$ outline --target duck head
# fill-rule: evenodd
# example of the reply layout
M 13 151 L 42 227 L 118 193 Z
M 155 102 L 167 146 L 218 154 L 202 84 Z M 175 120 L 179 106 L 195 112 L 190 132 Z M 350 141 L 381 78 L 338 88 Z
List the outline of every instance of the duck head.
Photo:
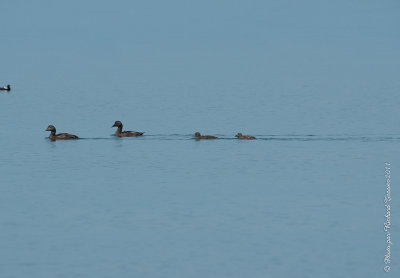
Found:
M 119 121 L 115 121 L 114 125 L 111 127 L 122 127 L 122 122 Z
M 53 125 L 49 125 L 45 131 L 50 131 L 55 132 L 56 130 L 56 129 Z
M 200 135 L 201 137 L 200 132 L 196 132 L 194 135 L 194 137 L 200 137 Z

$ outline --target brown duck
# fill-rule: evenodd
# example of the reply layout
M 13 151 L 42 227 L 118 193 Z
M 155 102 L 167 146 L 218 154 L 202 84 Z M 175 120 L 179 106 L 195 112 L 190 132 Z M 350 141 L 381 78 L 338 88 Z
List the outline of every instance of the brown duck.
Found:
M 56 129 L 53 125 L 49 125 L 47 129 L 44 131 L 49 131 L 51 132 L 49 138 L 51 141 L 60 140 L 74 139 L 78 139 L 78 136 L 66 133 L 64 133 L 56 134 Z
M 216 139 L 219 137 L 207 135 L 202 135 L 198 132 L 197 131 L 194 135 L 194 138 L 197 139 Z
M 236 133 L 238 134 L 234 136 L 237 137 L 239 139 L 256 139 L 256 137 L 248 135 L 242 135 L 242 133 Z
M 120 137 L 134 137 L 141 136 L 145 133 L 144 132 L 128 131 L 122 131 L 123 126 L 122 122 L 118 121 L 115 121 L 114 125 L 111 127 L 117 127 L 117 131 L 115 132 L 115 136 Z

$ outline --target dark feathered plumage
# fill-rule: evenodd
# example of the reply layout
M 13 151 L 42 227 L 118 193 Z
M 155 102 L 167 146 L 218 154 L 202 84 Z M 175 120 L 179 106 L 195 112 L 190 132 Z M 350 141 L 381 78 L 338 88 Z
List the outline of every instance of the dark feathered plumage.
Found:
M 56 134 L 56 129 L 53 125 L 49 125 L 47 129 L 45 130 L 51 132 L 49 138 L 49 139 L 53 141 L 58 140 L 76 139 L 78 139 L 78 136 L 66 133 L 64 133 Z
M 11 86 L 10 85 L 6 85 L 8 86 L 0 87 L 0 90 L 10 91 L 11 90 Z
M 234 136 L 237 137 L 239 139 L 256 139 L 256 137 L 248 135 L 242 135 L 242 133 L 236 133 L 238 134 Z
M 122 131 L 123 126 L 122 122 L 118 121 L 115 121 L 114 125 L 111 127 L 117 127 L 117 131 L 115 132 L 115 136 L 120 137 L 134 137 L 141 136 L 145 133 L 144 132 L 130 131 Z
M 197 131 L 194 135 L 194 138 L 197 139 L 216 139 L 219 137 L 208 135 L 202 135 L 198 132 Z

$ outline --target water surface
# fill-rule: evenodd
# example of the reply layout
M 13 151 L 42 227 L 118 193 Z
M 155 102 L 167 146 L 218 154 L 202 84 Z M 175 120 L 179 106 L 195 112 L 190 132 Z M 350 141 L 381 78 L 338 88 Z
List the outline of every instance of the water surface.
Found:
M 340 1 L 334 4 L 306 0 L 301 6 L 288 1 L 206 2 L 192 6 L 181 1 L 153 4 L 123 1 L 117 5 L 99 1 L 58 3 L 45 1 L 40 5 L 18 1 L 3 1 L 0 22 L 6 40 L 1 42 L 0 85 L 10 83 L 13 91 L 0 93 L 0 277 L 8 277 L 250 277 L 380 277 L 384 275 L 385 235 L 383 231 L 385 183 L 384 162 L 392 163 L 392 259 L 390 277 L 398 273 L 397 251 L 399 198 L 396 189 L 400 152 L 399 110 L 397 69 L 399 65 L 398 1 L 377 2 L 373 1 Z M 50 124 L 56 125 L 57 131 L 77 134 L 82 140 L 50 142 L 44 129 Z M 115 120 L 123 121 L 125 129 L 147 132 L 140 138 L 115 138 L 111 127 Z M 219 140 L 196 141 L 191 138 L 195 131 L 220 136 Z M 235 140 L 236 132 L 257 136 L 258 140 Z

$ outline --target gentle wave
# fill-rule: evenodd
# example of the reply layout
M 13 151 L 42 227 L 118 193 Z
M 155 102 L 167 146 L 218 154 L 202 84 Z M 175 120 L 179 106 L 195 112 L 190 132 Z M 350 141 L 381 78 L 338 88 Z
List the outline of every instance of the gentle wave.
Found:
M 350 135 L 294 135 L 296 134 L 288 135 L 260 135 L 262 134 L 254 135 L 257 139 L 249 140 L 242 140 L 238 139 L 231 135 L 214 134 L 219 138 L 215 140 L 229 140 L 252 141 L 262 140 L 265 141 L 359 141 L 363 142 L 392 141 L 396 141 L 400 140 L 400 135 L 392 136 Z M 137 137 L 124 137 L 122 138 L 113 136 L 107 137 L 95 137 L 91 138 L 87 137 L 80 137 L 79 140 L 121 140 L 125 139 L 132 140 L 193 140 L 195 139 L 192 134 L 148 134 L 143 136 Z

